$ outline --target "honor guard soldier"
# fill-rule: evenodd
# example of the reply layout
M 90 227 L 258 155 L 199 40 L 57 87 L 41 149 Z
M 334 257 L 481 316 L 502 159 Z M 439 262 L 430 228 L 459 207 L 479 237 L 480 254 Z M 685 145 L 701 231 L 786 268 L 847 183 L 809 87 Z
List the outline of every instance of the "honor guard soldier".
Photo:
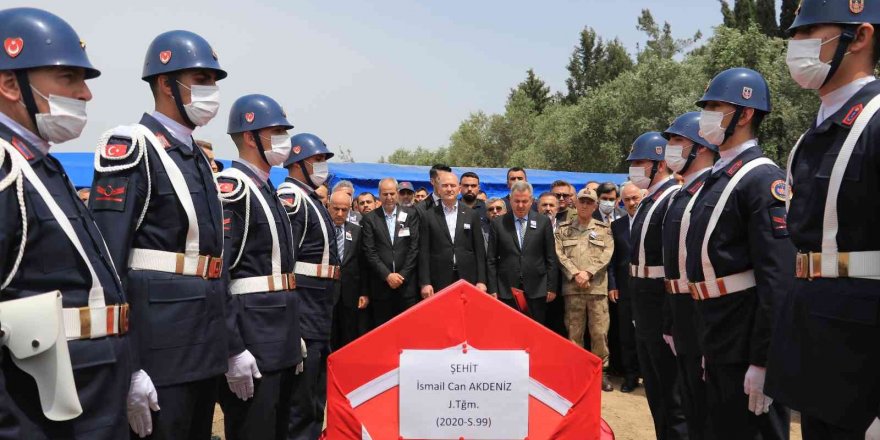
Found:
M 682 189 L 672 196 L 663 224 L 663 258 L 666 289 L 670 313 L 664 314 L 664 327 L 663 336 L 675 354 L 683 407 L 690 440 L 700 440 L 709 438 L 705 432 L 705 387 L 703 379 L 702 358 L 694 322 L 694 301 L 691 297 L 686 274 L 684 245 L 692 208 L 697 194 L 709 174 L 717 153 L 717 147 L 699 136 L 700 112 L 689 112 L 676 118 L 663 135 L 668 141 L 665 151 L 665 160 L 670 169 L 684 178 Z
M 880 189 L 880 144 L 880 122 L 875 114 L 880 103 L 880 84 L 872 74 L 880 56 L 877 26 L 880 22 L 880 3 L 860 0 L 830 2 L 804 0 L 792 25 L 787 60 L 792 78 L 805 89 L 818 89 L 822 101 L 816 120 L 791 152 L 788 163 L 789 181 L 788 230 L 797 252 L 794 286 L 781 306 L 768 361 L 767 394 L 801 412 L 803 439 L 880 439 L 880 349 L 880 233 L 875 222 L 880 208 L 876 190 Z
M 134 362 L 128 406 L 130 424 L 137 435 L 161 439 L 209 438 L 219 379 L 227 369 L 227 358 L 240 353 L 229 347 L 224 318 L 227 290 L 223 269 L 223 216 L 216 183 L 206 158 L 191 136 L 194 129 L 209 122 L 217 112 L 219 95 L 216 81 L 226 77 L 212 48 L 203 38 L 189 31 L 168 31 L 155 38 L 146 52 L 142 79 L 150 84 L 155 102 L 155 112 L 143 115 L 139 123 L 110 130 L 99 140 L 90 207 L 105 236 L 131 301 Z
M 708 437 L 722 439 L 787 439 L 789 435 L 789 411 L 765 395 L 763 389 L 768 350 L 775 309 L 791 284 L 793 276 L 794 252 L 786 226 L 784 199 L 784 173 L 769 159 L 764 156 L 755 137 L 763 117 L 771 111 L 769 86 L 759 73 L 746 68 L 734 68 L 720 73 L 711 82 L 697 105 L 703 109 L 699 122 L 702 138 L 720 148 L 720 158 L 713 167 L 692 207 L 686 239 L 686 271 L 699 325 L 700 344 L 705 361 Z
M 228 131 L 239 152 L 239 158 L 217 176 L 224 208 L 224 264 L 230 276 L 227 310 L 227 324 L 230 329 L 230 360 L 225 383 L 220 386 L 219 402 L 223 410 L 226 439 L 272 439 L 286 435 L 293 380 L 297 366 L 302 360 L 298 307 L 295 289 L 293 241 L 289 218 L 269 178 L 271 167 L 281 166 L 290 154 L 291 144 L 287 130 L 293 128 L 281 106 L 269 96 L 255 94 L 244 96 L 235 101 L 230 111 Z
M 334 283 L 340 276 L 336 242 L 335 228 L 329 213 L 314 190 L 328 180 L 328 161 L 333 155 L 322 140 L 313 134 L 303 133 L 291 137 L 292 152 L 283 165 L 288 171 L 288 176 L 278 189 L 278 196 L 286 203 L 292 226 L 293 241 L 296 258 L 295 269 L 301 329 L 307 348 L 304 372 L 295 382 L 293 399 L 290 415 L 288 439 L 312 440 L 318 438 L 322 429 L 324 410 L 326 402 L 326 359 L 330 351 L 329 342 L 331 331 Z
M 49 153 L 51 145 L 78 138 L 86 122 L 86 103 L 93 97 L 85 81 L 101 75 L 88 60 L 84 43 L 68 23 L 47 11 L 25 8 L 0 10 L 0 113 L 0 315 L 0 412 L 0 439 L 120 439 L 129 435 L 124 411 L 130 371 L 127 330 L 128 306 L 102 235 L 72 186 L 61 163 Z
M 662 230 L 663 220 L 672 197 L 680 189 L 665 162 L 664 151 L 667 142 L 659 132 L 647 132 L 636 139 L 627 160 L 630 164 L 629 177 L 632 183 L 647 192 L 631 224 L 630 286 L 636 333 L 637 350 L 648 401 L 654 422 L 657 439 L 687 439 L 687 429 L 681 408 L 674 355 L 663 339 L 663 316 L 668 306 L 665 289 L 662 244 Z
M 603 368 L 607 368 L 609 359 L 608 336 L 610 321 L 607 293 L 607 271 L 614 249 L 614 243 L 609 225 L 592 217 L 598 205 L 598 198 L 594 191 L 585 188 L 578 192 L 576 202 L 577 217 L 569 221 L 561 222 L 555 234 L 555 246 L 562 274 L 562 293 L 564 300 L 564 320 L 569 338 L 580 347 L 584 347 L 584 333 L 588 326 L 591 345 L 590 351 L 602 359 Z M 612 391 L 613 387 L 603 371 L 602 391 Z

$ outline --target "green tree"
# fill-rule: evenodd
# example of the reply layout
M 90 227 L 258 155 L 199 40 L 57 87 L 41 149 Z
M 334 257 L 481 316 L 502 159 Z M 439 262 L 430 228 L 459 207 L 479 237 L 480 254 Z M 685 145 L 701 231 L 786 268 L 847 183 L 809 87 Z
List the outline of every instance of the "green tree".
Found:
M 522 91 L 532 102 L 533 108 L 537 113 L 541 113 L 544 109 L 552 100 L 549 86 L 535 74 L 533 69 L 527 69 L 527 76 L 525 80 L 519 84 L 516 88 L 512 89 L 509 98 L 512 98 L 518 91 Z
M 671 26 L 668 22 L 664 22 L 662 29 L 656 21 L 649 9 L 643 9 L 637 23 L 637 29 L 643 32 L 648 36 L 648 40 L 645 44 L 645 50 L 641 51 L 638 56 L 640 63 L 643 56 L 657 56 L 661 58 L 670 58 L 682 52 L 687 48 L 692 45 L 702 37 L 701 31 L 697 31 L 693 38 L 685 39 L 677 39 L 672 36 Z
M 780 36 L 782 36 L 788 29 L 794 21 L 800 2 L 800 0 L 782 0 L 779 20 Z
M 399 148 L 392 153 L 387 159 L 388 163 L 407 165 L 418 165 L 429 166 L 438 163 L 448 163 L 447 149 L 442 147 L 435 150 L 431 150 L 420 146 L 411 151 L 403 148 Z
M 567 93 L 561 101 L 567 104 L 575 104 L 578 100 L 586 95 L 589 90 L 614 78 L 633 67 L 633 61 L 623 44 L 616 38 L 606 44 L 596 33 L 592 28 L 586 27 L 579 35 L 579 41 L 572 53 L 567 66 L 569 77 L 566 81 Z
M 717 0 L 720 4 L 723 21 L 724 26 L 730 27 L 732 28 L 736 26 L 736 21 L 732 11 L 727 1 L 725 0 Z
M 734 5 L 733 12 L 735 24 L 735 29 L 744 30 L 748 29 L 751 24 L 757 22 L 755 0 L 735 0 Z
M 773 37 L 780 35 L 780 31 L 776 21 L 776 15 L 775 0 L 757 0 L 755 6 L 755 15 L 756 21 L 761 31 L 766 35 Z

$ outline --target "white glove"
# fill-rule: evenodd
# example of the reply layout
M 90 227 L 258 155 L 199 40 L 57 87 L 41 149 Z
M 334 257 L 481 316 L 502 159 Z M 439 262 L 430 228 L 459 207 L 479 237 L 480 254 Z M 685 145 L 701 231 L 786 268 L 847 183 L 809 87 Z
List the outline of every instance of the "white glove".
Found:
M 228 370 L 225 374 L 230 390 L 241 400 L 245 401 L 253 397 L 254 393 L 254 378 L 258 379 L 262 377 L 257 365 L 256 359 L 248 350 L 244 350 L 243 352 L 228 359 Z
M 671 349 L 675 357 L 676 356 L 677 358 L 677 353 L 673 337 L 670 335 L 663 334 L 662 337 L 665 342 Z
M 303 359 L 307 358 L 308 353 L 307 352 L 307 347 L 305 341 L 301 337 L 301 351 L 302 357 Z M 297 375 L 301 374 L 304 370 L 304 361 L 301 361 L 296 367 L 295 371 L 295 375 Z
M 744 386 L 744 390 L 745 394 L 749 395 L 749 410 L 758 416 L 769 412 L 769 408 L 774 400 L 763 393 L 763 389 L 766 373 L 766 368 L 750 365 L 745 375 Z
M 873 422 L 869 427 L 866 432 L 865 439 L 868 440 L 880 440 L 880 418 L 876 418 Z
M 139 370 L 131 374 L 130 386 L 127 399 L 127 410 L 128 420 L 132 430 L 142 439 L 152 433 L 152 428 L 151 411 L 160 411 L 157 398 L 157 392 L 149 376 L 143 370 Z

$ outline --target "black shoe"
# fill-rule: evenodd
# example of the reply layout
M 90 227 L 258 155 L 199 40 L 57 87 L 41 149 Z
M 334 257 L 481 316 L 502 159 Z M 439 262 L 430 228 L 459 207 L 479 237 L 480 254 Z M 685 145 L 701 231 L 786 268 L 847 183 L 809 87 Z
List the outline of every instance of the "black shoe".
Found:
M 614 390 L 614 389 L 611 383 L 606 374 L 603 374 L 602 383 L 602 390 L 606 392 L 609 392 Z
M 619 390 L 624 393 L 630 393 L 634 391 L 639 385 L 639 381 L 637 377 L 627 377 Z

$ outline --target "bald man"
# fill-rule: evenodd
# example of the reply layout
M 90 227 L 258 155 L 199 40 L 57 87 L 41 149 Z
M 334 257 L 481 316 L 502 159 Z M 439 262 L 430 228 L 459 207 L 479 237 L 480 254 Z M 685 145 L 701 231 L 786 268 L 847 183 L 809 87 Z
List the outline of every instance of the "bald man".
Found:
M 361 243 L 362 231 L 360 226 L 348 220 L 353 198 L 344 191 L 338 191 L 329 196 L 329 210 L 333 224 L 336 229 L 337 247 L 341 270 L 340 282 L 334 284 L 334 306 L 333 325 L 331 331 L 331 348 L 337 350 L 369 330 L 368 316 L 366 309 L 369 303 L 369 292 L 365 287 L 368 275 Z

